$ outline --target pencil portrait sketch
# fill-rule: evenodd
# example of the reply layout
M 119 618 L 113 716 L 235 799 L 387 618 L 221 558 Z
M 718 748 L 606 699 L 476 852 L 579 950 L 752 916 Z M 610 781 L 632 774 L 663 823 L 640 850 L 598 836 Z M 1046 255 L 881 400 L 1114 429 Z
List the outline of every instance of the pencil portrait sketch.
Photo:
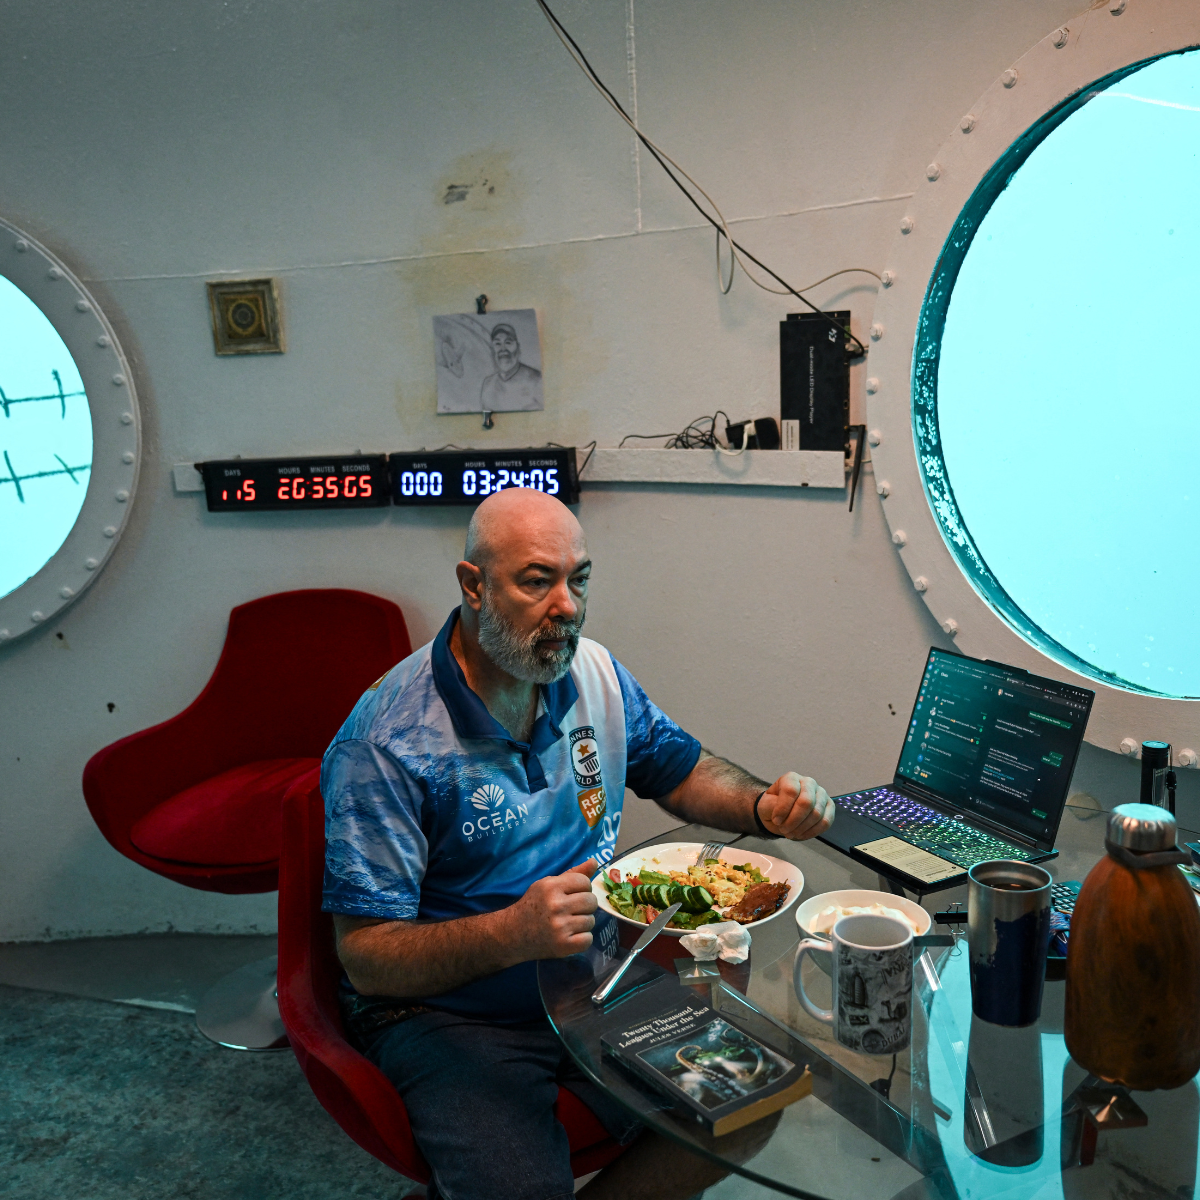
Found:
M 442 413 L 540 411 L 544 408 L 540 348 L 536 310 L 528 309 L 479 314 L 454 314 L 433 317 L 437 387 L 437 412 Z

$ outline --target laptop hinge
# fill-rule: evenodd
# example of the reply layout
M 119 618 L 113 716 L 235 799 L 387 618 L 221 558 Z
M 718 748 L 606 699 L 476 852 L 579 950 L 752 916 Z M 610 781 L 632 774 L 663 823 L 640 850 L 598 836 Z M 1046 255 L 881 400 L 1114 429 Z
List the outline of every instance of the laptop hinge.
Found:
M 939 805 L 955 814 L 959 814 L 986 829 L 1016 844 L 1035 850 L 1042 850 L 1036 839 L 1015 832 L 986 818 L 959 808 L 935 793 L 900 776 L 895 776 L 893 785 L 898 790 L 905 791 L 916 798 L 935 806 Z

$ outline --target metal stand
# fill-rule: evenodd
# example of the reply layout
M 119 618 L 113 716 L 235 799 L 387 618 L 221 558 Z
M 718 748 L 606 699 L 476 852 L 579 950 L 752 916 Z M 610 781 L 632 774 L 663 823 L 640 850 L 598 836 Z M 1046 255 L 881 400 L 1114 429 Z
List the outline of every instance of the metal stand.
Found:
M 202 997 L 196 1012 L 196 1024 L 201 1033 L 218 1044 L 231 1049 L 254 1051 L 280 1050 L 288 1048 L 288 1040 L 279 1012 L 276 987 L 277 957 L 273 955 L 249 964 L 225 976 Z
M 1128 1089 L 1120 1085 L 1106 1084 L 1090 1075 L 1063 1104 L 1063 1123 L 1062 1158 L 1064 1166 L 1089 1166 L 1094 1164 L 1099 1133 L 1148 1125 L 1148 1116 L 1133 1099 Z

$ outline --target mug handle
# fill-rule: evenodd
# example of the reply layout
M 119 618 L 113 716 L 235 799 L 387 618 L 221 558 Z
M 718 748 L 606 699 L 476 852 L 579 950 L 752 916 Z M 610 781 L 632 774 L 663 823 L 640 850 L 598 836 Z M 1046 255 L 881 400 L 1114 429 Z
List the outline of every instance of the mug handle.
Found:
M 804 956 L 811 951 L 821 950 L 832 953 L 833 942 L 812 938 L 799 941 L 794 962 L 793 975 L 794 988 L 798 999 L 805 1010 L 816 1020 L 832 1025 L 834 1021 L 833 1009 L 821 1009 L 814 1004 L 804 991 L 801 978 L 801 966 Z

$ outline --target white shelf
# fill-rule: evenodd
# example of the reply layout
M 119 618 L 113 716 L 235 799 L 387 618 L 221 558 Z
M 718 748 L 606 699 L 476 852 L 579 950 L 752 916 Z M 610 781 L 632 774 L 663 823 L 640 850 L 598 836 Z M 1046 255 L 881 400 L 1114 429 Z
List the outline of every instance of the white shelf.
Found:
M 845 457 L 840 451 L 777 451 L 751 450 L 736 456 L 709 450 L 686 450 L 597 448 L 580 476 L 581 484 L 605 482 L 649 482 L 675 484 L 712 484 L 781 487 L 846 488 Z M 580 462 L 586 456 L 579 451 Z

